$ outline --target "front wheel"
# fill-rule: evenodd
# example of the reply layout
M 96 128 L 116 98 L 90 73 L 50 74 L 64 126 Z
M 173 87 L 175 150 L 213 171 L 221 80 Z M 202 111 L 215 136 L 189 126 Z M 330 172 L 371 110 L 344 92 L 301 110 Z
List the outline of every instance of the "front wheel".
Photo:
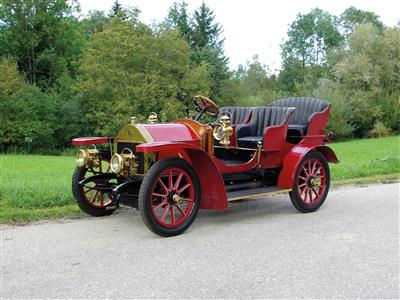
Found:
M 92 176 L 108 173 L 110 168 L 108 161 L 101 160 L 98 167 L 89 169 L 84 167 L 76 166 L 72 179 L 72 189 L 74 197 L 81 210 L 90 215 L 96 217 L 109 215 L 114 212 L 116 208 L 114 204 L 111 192 L 104 192 L 95 188 L 110 183 L 106 180 L 98 180 L 94 182 L 90 182 L 84 186 L 82 186 L 78 183 L 82 180 Z
M 199 181 L 193 169 L 185 160 L 178 158 L 168 158 L 157 162 L 152 166 L 146 175 L 141 185 L 139 196 L 139 209 L 143 220 L 147 227 L 153 232 L 161 236 L 172 236 L 181 234 L 192 224 L 198 212 L 200 200 L 200 186 Z
M 296 171 L 293 189 L 290 193 L 291 200 L 296 209 L 304 213 L 313 212 L 317 210 L 322 205 L 326 198 L 329 190 L 330 182 L 330 175 L 329 166 L 327 160 L 320 152 L 315 151 L 311 151 L 305 155 L 305 156 L 300 163 Z

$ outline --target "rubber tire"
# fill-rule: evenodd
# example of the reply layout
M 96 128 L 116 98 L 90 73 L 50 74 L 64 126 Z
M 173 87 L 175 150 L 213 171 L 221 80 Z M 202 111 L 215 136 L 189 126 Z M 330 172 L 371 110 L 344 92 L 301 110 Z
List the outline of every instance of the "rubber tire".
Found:
M 295 175 L 293 188 L 291 192 L 289 192 L 290 198 L 292 203 L 296 209 L 303 213 L 308 213 L 313 212 L 319 209 L 322 205 L 326 199 L 327 195 L 329 191 L 330 183 L 330 171 L 328 162 L 323 154 L 317 151 L 309 151 L 305 156 L 300 163 Z M 323 195 L 319 202 L 314 205 L 310 206 L 305 205 L 300 197 L 299 198 L 297 185 L 298 181 L 298 177 L 301 171 L 301 167 L 306 160 L 313 159 L 311 158 L 317 159 L 321 162 L 325 169 L 326 177 L 326 188 Z
M 140 188 L 138 201 L 140 213 L 145 224 L 152 232 L 160 236 L 167 237 L 179 235 L 183 233 L 192 224 L 196 217 L 200 206 L 200 184 L 197 175 L 193 169 L 185 160 L 178 158 L 166 158 L 155 163 L 149 170 L 144 178 Z M 194 208 L 188 218 L 181 224 L 177 227 L 173 228 L 167 228 L 160 225 L 154 218 L 151 208 L 151 200 L 150 196 L 152 192 L 152 189 L 159 175 L 166 169 L 172 167 L 178 167 L 184 170 L 190 177 L 194 184 L 195 196 Z
M 97 208 L 92 206 L 86 201 L 81 188 L 79 184 L 78 184 L 87 170 L 86 168 L 81 167 L 77 166 L 74 171 L 72 178 L 72 191 L 75 199 L 80 209 L 89 215 L 97 217 L 106 216 L 107 216 L 113 213 L 116 209 Z

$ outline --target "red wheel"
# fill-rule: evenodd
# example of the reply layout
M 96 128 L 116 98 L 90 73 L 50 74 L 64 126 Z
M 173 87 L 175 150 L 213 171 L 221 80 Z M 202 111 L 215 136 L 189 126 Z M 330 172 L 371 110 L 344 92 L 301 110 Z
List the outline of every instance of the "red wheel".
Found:
M 174 158 L 170 158 L 158 162 L 152 166 L 142 183 L 139 195 L 139 209 L 146 225 L 155 233 L 164 236 L 170 236 L 179 234 L 186 230 L 191 224 L 196 216 L 199 207 L 200 193 L 198 179 L 190 165 L 185 160 Z
M 109 180 L 99 180 L 88 182 L 83 186 L 79 185 L 79 182 L 94 175 L 104 174 L 109 172 L 110 168 L 108 161 L 101 160 L 100 166 L 92 169 L 89 169 L 77 166 L 74 173 L 72 181 L 72 190 L 79 207 L 85 212 L 93 216 L 102 216 L 111 214 L 116 209 L 110 207 L 113 203 L 111 192 L 104 192 L 97 189 L 109 184 Z
M 293 205 L 299 210 L 303 212 L 311 212 L 317 210 L 322 205 L 326 198 L 329 189 L 330 179 L 329 165 L 324 156 L 320 153 L 316 151 L 310 151 L 303 159 L 299 165 L 295 177 L 295 181 L 293 189 L 290 195 Z

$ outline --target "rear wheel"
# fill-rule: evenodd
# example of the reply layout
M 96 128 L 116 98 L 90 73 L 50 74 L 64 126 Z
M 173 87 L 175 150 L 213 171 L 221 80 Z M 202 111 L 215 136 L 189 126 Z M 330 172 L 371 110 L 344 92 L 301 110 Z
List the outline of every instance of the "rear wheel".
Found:
M 107 183 L 106 181 L 99 180 L 95 182 L 90 182 L 82 186 L 78 183 L 82 180 L 91 176 L 101 174 L 108 173 L 110 169 L 108 161 L 102 160 L 101 159 L 99 167 L 91 169 L 86 168 L 77 166 L 73 174 L 72 183 L 72 188 L 73 194 L 79 207 L 86 213 L 93 216 L 104 216 L 109 215 L 114 212 L 116 208 L 113 205 L 113 200 L 111 192 L 103 192 L 95 189 L 98 187 Z
M 187 162 L 182 159 L 176 158 L 168 158 L 157 162 L 152 166 L 146 175 L 142 183 L 139 194 L 139 209 L 144 222 L 149 229 L 160 236 L 172 236 L 181 234 L 192 224 L 198 212 L 200 199 L 200 186 L 199 181 L 193 169 Z
M 290 197 L 293 204 L 298 210 L 304 213 L 313 212 L 317 210 L 322 205 L 326 198 L 329 190 L 330 182 L 330 174 L 328 162 L 322 154 L 316 151 L 311 151 L 303 158 L 299 165 L 295 175 L 293 190 L 290 193 Z

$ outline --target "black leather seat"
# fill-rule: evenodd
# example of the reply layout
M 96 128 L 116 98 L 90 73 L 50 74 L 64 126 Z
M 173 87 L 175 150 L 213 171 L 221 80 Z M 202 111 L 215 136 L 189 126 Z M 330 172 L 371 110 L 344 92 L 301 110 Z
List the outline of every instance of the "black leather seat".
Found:
M 252 110 L 252 107 L 221 107 L 219 111 L 218 119 L 223 115 L 227 113 L 229 113 L 231 121 L 231 125 L 237 124 L 241 124 L 246 122 L 248 113 Z
M 257 148 L 259 142 L 263 143 L 263 136 L 265 128 L 271 126 L 283 124 L 287 119 L 290 114 L 296 108 L 286 107 L 254 107 L 250 123 L 238 125 L 236 132 L 237 138 L 237 143 L 239 147 L 248 148 Z
M 295 107 L 296 111 L 294 112 L 289 124 L 288 135 L 298 135 L 302 136 L 306 135 L 307 131 L 308 123 L 312 115 L 317 112 L 321 112 L 325 110 L 330 104 L 322 100 L 317 99 L 308 97 L 289 97 L 291 98 L 280 99 L 272 102 L 266 107 Z

